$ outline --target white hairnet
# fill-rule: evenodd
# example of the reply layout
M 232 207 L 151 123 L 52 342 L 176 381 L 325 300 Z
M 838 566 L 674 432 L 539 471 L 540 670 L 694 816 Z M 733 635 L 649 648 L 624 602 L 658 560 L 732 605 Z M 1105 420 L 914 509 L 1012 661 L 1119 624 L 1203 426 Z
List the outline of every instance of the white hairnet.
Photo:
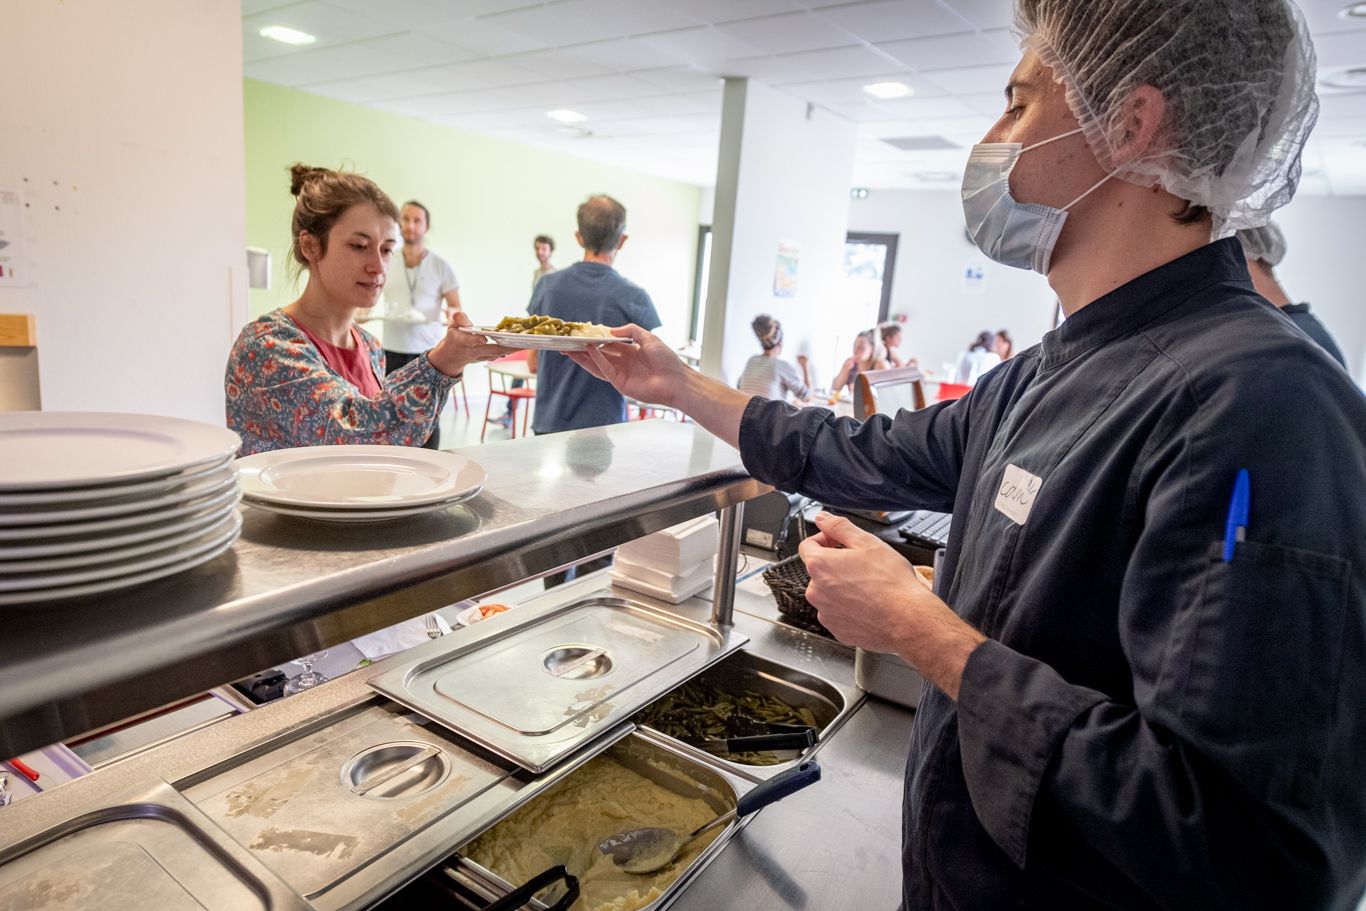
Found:
M 1016 0 L 1016 20 L 1027 48 L 1035 50 L 1065 88 L 1067 101 L 1101 166 L 1125 180 L 1144 186 L 1160 185 L 1170 193 L 1212 212 L 1215 238 L 1267 222 L 1272 212 L 1292 199 L 1301 175 L 1301 150 L 1317 119 L 1318 102 L 1314 92 L 1316 56 L 1301 13 L 1291 0 Z M 1168 143 L 1150 155 L 1116 168 L 1110 138 L 1116 131 L 1124 102 L 1133 90 L 1145 84 L 1159 89 L 1167 103 Z
M 1281 263 L 1287 253 L 1287 246 L 1283 232 L 1275 222 L 1270 222 L 1260 227 L 1238 230 L 1237 235 L 1244 249 L 1246 258 L 1262 262 L 1273 268 Z

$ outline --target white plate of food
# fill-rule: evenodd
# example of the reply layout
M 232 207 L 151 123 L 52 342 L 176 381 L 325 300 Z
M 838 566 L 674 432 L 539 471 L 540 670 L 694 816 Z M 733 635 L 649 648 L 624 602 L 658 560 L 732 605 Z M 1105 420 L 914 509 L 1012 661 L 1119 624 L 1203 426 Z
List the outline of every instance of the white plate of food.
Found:
M 564 321 L 551 317 L 529 315 L 505 317 L 494 327 L 461 327 L 459 331 L 484 337 L 506 347 L 558 351 L 583 351 L 593 346 L 607 344 L 634 344 L 633 339 L 611 336 L 611 328 L 600 324 Z
M 485 603 L 471 606 L 459 612 L 456 617 L 457 622 L 462 626 L 468 627 L 481 621 L 513 609 L 512 605 L 497 603 Z

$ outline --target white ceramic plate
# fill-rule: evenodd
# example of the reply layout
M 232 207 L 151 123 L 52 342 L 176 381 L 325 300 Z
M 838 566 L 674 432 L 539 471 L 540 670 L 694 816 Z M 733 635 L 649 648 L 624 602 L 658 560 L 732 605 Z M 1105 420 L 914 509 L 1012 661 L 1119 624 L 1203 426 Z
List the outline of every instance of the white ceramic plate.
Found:
M 239 515 L 233 513 L 195 537 L 163 546 L 160 551 L 126 561 L 84 568 L 0 576 L 0 592 L 19 592 L 77 585 L 147 572 L 197 556 L 237 537 L 242 521 Z
M 77 555 L 92 562 L 101 562 L 100 558 L 103 551 L 162 539 L 192 537 L 236 510 L 236 501 L 230 501 L 224 505 L 178 518 L 124 531 L 90 535 L 79 535 L 14 546 L 0 544 L 0 561 L 23 560 Z
M 206 520 L 197 520 L 182 532 L 126 546 L 73 554 L 20 560 L 9 560 L 0 555 L 0 579 L 20 573 L 50 573 L 62 570 L 80 569 L 114 563 L 122 563 L 141 557 L 162 553 L 211 532 L 219 526 L 226 527 L 236 507 L 212 513 Z
M 40 506 L 0 506 L 0 528 L 11 528 L 73 522 L 162 510 L 201 498 L 220 494 L 236 486 L 235 468 L 229 464 L 208 476 L 159 495 L 143 495 L 77 504 L 57 504 L 57 509 Z
M 484 337 L 496 343 L 510 348 L 561 351 L 585 351 L 590 347 L 608 344 L 634 344 L 634 340 L 627 338 L 601 338 L 537 335 L 529 333 L 505 332 L 486 327 L 461 327 L 459 331 Z
M 224 460 L 234 455 L 242 442 L 234 432 L 209 424 L 161 416 L 94 412 L 0 412 L 0 464 L 5 467 L 0 479 L 0 492 L 18 492 L 57 488 L 89 487 L 163 477 Z
M 208 562 L 230 549 L 236 540 L 240 530 L 240 518 L 230 534 L 220 543 L 192 556 L 186 556 L 182 560 L 140 573 L 71 586 L 19 592 L 0 592 L 0 606 L 7 606 L 42 603 L 111 592 L 174 575 Z
M 286 449 L 263 452 L 237 460 L 243 493 L 257 505 L 265 503 L 305 508 L 394 510 L 448 502 L 455 498 L 473 496 L 485 483 L 488 475 L 478 463 L 454 453 L 401 446 L 334 445 Z
M 480 612 L 481 605 L 474 605 L 459 612 L 456 617 L 457 622 L 462 626 L 467 627 L 492 617 L 501 615 L 504 611 L 484 617 Z M 506 605 L 510 610 L 515 607 L 512 605 Z
M 22 493 L 0 493 L 0 511 L 12 506 L 49 506 L 137 496 L 156 496 L 176 489 L 182 485 L 200 480 L 220 471 L 230 463 L 230 457 L 190 471 L 146 481 Z
M 437 512 L 462 503 L 472 498 L 478 491 L 473 494 L 459 497 L 444 502 L 401 509 L 385 510 L 332 510 L 285 506 L 243 498 L 243 502 L 248 506 L 287 516 L 325 522 L 348 523 L 348 524 L 386 521 Z
M 90 521 L 10 528 L 0 527 L 0 542 L 11 541 L 29 541 L 48 538 L 88 537 L 102 533 L 132 529 L 199 514 L 237 502 L 241 495 L 235 485 L 212 497 L 190 502 L 174 507 L 147 513 L 140 513 Z

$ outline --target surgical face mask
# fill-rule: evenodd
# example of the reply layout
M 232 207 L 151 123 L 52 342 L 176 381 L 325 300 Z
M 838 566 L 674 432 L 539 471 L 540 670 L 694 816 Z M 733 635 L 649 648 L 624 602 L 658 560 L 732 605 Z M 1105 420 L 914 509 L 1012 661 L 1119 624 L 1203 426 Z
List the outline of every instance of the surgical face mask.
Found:
M 1067 206 L 1059 209 L 1044 205 L 1021 203 L 1011 196 L 1008 179 L 1022 153 L 1083 132 L 1080 128 L 1027 147 L 1019 143 L 984 143 L 974 146 L 966 168 L 962 189 L 962 201 L 969 231 L 975 243 L 986 256 L 1002 264 L 1047 274 L 1054 248 L 1071 208 L 1091 194 L 1114 175 L 1110 174 Z

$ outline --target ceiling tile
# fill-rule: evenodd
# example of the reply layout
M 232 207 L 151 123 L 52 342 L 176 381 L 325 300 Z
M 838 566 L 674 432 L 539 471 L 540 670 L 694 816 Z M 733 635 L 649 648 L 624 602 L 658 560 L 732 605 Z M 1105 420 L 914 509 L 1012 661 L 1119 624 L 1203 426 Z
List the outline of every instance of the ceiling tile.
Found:
M 546 50 L 503 57 L 499 62 L 505 62 L 545 79 L 569 79 L 611 73 L 614 68 L 577 56 L 554 50 Z
M 688 63 L 683 55 L 666 52 L 650 44 L 643 38 L 623 38 L 577 45 L 562 49 L 559 53 L 579 58 L 619 71 L 626 71 L 661 67 Z
M 723 94 L 719 91 L 702 93 L 659 95 L 635 99 L 633 103 L 653 116 L 668 116 L 712 113 L 719 119 Z
M 996 93 L 1000 97 L 1014 70 L 1014 64 L 1006 65 L 978 66 L 942 69 L 923 74 L 929 80 L 951 93 L 963 95 Z
M 432 85 L 405 73 L 392 73 L 353 79 L 343 79 L 305 85 L 307 91 L 355 103 L 367 103 L 381 100 L 426 95 L 436 91 Z
M 955 97 L 939 97 L 934 98 L 881 101 L 876 102 L 877 106 L 883 109 L 896 118 L 913 121 L 917 119 L 971 117 L 980 116 L 974 109 Z
M 711 27 L 699 27 L 679 30 L 652 35 L 645 39 L 649 45 L 696 65 L 716 64 L 726 60 L 760 55 L 760 50 L 741 40 Z
M 240 0 L 241 10 L 244 17 L 255 15 L 264 12 L 289 5 L 296 0 Z
M 450 42 L 484 56 L 497 56 L 544 49 L 544 45 L 535 39 L 508 30 L 480 19 L 465 18 L 457 20 L 433 23 L 423 29 L 424 33 L 433 38 Z
M 535 40 L 542 47 L 556 47 L 625 36 L 629 33 L 609 16 L 580 16 L 572 10 L 572 2 L 533 7 L 482 17 L 480 21 Z
M 777 58 L 802 73 L 802 81 L 841 79 L 884 75 L 904 70 L 904 64 L 867 46 L 856 46 L 782 55 Z
M 665 90 L 673 92 L 688 92 L 708 90 L 720 91 L 723 79 L 712 73 L 689 66 L 682 66 L 632 71 L 631 75 Z
M 1316 139 L 1339 137 L 1346 137 L 1366 139 L 1366 116 L 1336 116 L 1332 117 L 1321 117 L 1312 135 Z
M 803 5 L 793 0 L 672 0 L 671 5 L 681 12 L 701 22 L 717 23 L 799 10 Z
M 772 85 L 813 81 L 812 73 L 784 57 L 766 56 L 755 56 L 734 60 L 730 60 L 714 66 L 717 72 L 727 77 L 741 77 L 754 79 Z
M 941 0 L 942 5 L 950 8 L 958 15 L 979 29 L 993 29 L 1010 28 L 1014 26 L 1013 0 Z
M 430 68 L 410 74 L 429 80 L 438 91 L 455 91 L 525 84 L 543 80 L 531 72 L 503 59 L 486 59 L 439 67 Z
M 344 9 L 319 0 L 306 0 L 289 6 L 246 17 L 242 20 L 243 42 L 243 60 L 249 61 L 293 54 L 405 31 L 401 26 Z M 284 26 L 315 35 L 316 42 L 306 46 L 289 45 L 276 40 L 262 37 L 258 32 L 268 26 Z
M 707 24 L 708 20 L 691 15 L 673 3 L 650 0 L 566 0 L 553 6 L 559 13 L 576 18 L 610 22 L 619 35 L 639 35 Z
M 250 77 L 280 84 L 293 86 L 337 80 L 373 76 L 393 71 L 419 68 L 423 65 L 443 61 L 459 61 L 469 59 L 472 55 L 466 51 L 407 34 L 251 62 L 244 65 L 244 74 Z
M 1314 38 L 1315 49 L 1317 53 L 1318 65 L 1321 70 L 1342 67 L 1366 65 L 1366 31 L 1352 31 L 1340 33 L 1319 35 Z
M 1315 36 L 1322 34 L 1366 29 L 1366 18 L 1354 17 L 1345 17 L 1338 15 L 1348 4 L 1348 0 L 1299 0 L 1298 5 L 1304 14 L 1311 32 Z
M 848 46 L 861 43 L 858 38 L 832 25 L 829 21 L 809 12 L 801 12 L 744 20 L 718 25 L 717 29 L 742 40 L 768 54 L 778 54 Z
M 1014 48 L 1003 47 L 979 34 L 963 34 L 878 43 L 876 47 L 906 65 L 921 72 L 961 66 L 965 62 L 982 65 L 1007 64 L 1013 66 L 1020 60 L 1020 52 Z
M 819 15 L 841 28 L 856 35 L 866 42 L 890 41 L 966 32 L 973 27 L 949 9 L 933 0 L 872 0 L 872 2 L 857 3 L 821 9 Z
M 627 75 L 613 74 L 570 80 L 561 83 L 568 93 L 582 93 L 585 98 L 602 99 L 628 99 L 645 97 L 659 94 L 658 87 Z
M 474 14 L 457 12 L 456 5 L 443 3 L 438 0 L 384 0 L 383 5 L 370 0 L 325 0 L 329 5 L 347 10 L 377 21 L 386 22 L 397 28 L 408 29 L 424 29 L 432 24 Z

